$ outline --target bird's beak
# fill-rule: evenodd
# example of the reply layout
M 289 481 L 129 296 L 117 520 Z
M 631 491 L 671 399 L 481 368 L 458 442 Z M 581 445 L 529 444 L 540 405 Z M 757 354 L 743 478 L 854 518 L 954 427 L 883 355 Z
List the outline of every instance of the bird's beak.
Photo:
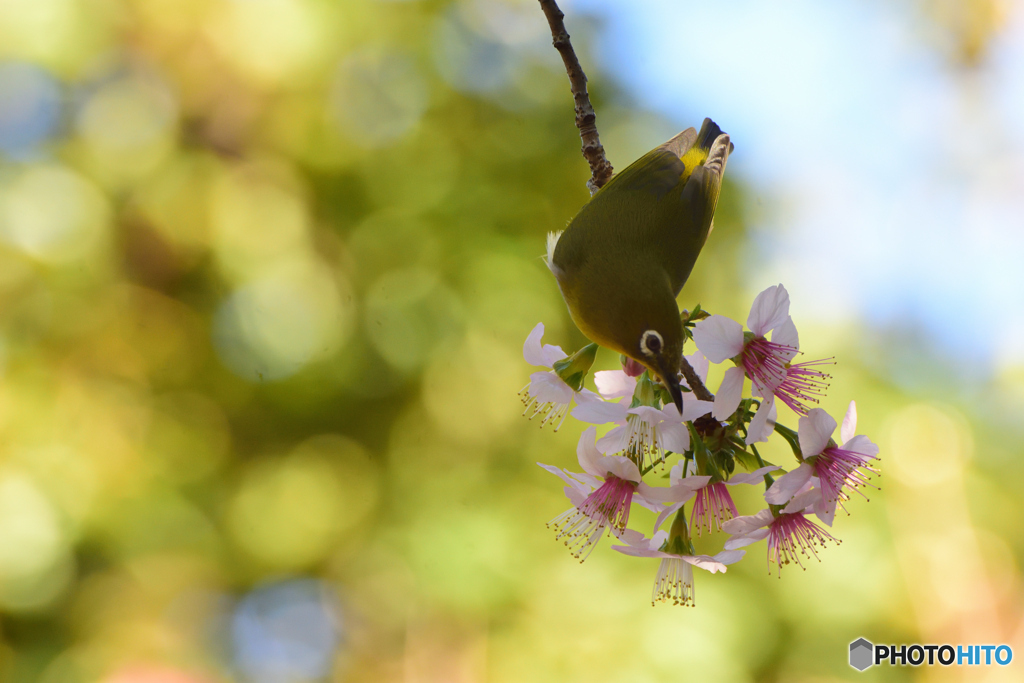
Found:
M 673 373 L 664 372 L 661 374 L 662 380 L 670 394 L 681 416 L 683 413 L 683 395 L 680 386 L 677 374 Z

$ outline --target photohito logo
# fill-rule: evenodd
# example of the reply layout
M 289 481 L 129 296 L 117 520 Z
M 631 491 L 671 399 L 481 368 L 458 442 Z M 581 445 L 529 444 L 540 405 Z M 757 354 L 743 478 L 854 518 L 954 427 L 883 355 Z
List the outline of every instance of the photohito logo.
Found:
M 862 637 L 849 644 L 849 665 L 859 671 L 863 671 L 872 666 L 887 663 L 891 666 L 918 666 L 922 665 L 961 666 L 988 666 L 993 665 L 1006 666 L 1012 661 L 1013 655 L 1012 649 L 1007 645 L 923 645 L 919 644 L 905 645 L 875 645 Z

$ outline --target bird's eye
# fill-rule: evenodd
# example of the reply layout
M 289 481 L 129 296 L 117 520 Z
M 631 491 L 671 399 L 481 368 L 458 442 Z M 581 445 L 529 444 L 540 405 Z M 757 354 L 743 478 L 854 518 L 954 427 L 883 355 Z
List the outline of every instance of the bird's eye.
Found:
M 640 342 L 641 351 L 648 356 L 654 356 L 660 353 L 663 348 L 663 339 L 657 331 L 653 330 L 648 330 L 643 333 Z

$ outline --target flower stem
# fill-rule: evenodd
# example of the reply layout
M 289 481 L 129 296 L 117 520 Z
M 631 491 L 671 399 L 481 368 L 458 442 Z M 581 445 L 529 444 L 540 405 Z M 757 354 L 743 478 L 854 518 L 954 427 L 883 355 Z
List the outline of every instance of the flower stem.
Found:
M 776 421 L 775 427 L 775 431 L 781 435 L 785 439 L 792 449 L 797 460 L 802 463 L 804 459 L 799 443 L 798 433 L 790 428 L 787 427 Z
M 765 462 L 761 457 L 755 445 L 751 444 L 750 447 L 757 461 L 760 468 L 767 466 Z M 765 483 L 765 488 L 766 492 L 774 483 L 774 479 L 770 473 L 765 473 L 763 476 Z

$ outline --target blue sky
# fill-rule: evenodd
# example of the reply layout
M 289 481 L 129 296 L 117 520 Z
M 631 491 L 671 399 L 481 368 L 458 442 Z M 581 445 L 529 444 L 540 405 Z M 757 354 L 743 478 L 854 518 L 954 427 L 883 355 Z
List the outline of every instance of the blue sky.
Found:
M 762 261 L 748 276 L 752 292 L 779 281 L 785 282 L 800 310 L 819 319 L 842 320 L 854 316 L 879 324 L 923 325 L 941 347 L 993 366 L 1019 365 L 1024 357 L 1024 14 L 1018 8 L 995 39 L 987 62 L 974 71 L 949 66 L 912 4 L 860 1 L 763 3 L 750 0 L 710 3 L 657 0 L 625 3 L 612 0 L 576 0 L 566 11 L 591 13 L 602 20 L 594 57 L 641 104 L 658 111 L 682 127 L 696 124 L 708 114 L 732 135 L 737 147 L 728 170 L 747 181 L 767 204 L 756 225 Z

